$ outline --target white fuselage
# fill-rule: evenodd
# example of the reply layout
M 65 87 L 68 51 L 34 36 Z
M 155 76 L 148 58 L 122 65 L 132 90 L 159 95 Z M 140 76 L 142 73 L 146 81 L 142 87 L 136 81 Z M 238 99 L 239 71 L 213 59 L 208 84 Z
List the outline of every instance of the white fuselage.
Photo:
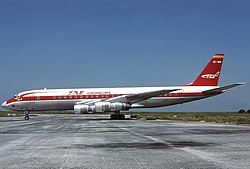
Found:
M 161 90 L 179 89 L 179 90 L 148 99 L 131 105 L 131 108 L 149 108 L 165 106 L 173 105 L 205 98 L 215 95 L 203 95 L 202 91 L 213 89 L 219 86 L 175 86 L 173 87 L 135 87 L 113 88 L 89 88 L 67 89 L 55 89 L 33 90 L 27 91 L 19 93 L 13 98 L 3 103 L 3 107 L 7 109 L 19 111 L 35 111 L 58 110 L 74 110 L 74 105 L 81 103 L 88 103 L 94 101 L 100 101 L 104 99 L 112 98 L 117 97 L 121 97 L 125 95 L 129 95 L 139 93 Z

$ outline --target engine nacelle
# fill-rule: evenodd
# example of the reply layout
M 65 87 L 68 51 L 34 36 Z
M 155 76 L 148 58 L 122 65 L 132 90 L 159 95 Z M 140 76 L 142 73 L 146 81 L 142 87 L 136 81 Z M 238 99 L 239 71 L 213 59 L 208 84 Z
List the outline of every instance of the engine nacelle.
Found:
M 95 112 L 101 113 L 108 112 L 116 112 L 122 110 L 128 110 L 132 107 L 128 104 L 124 103 L 118 103 L 102 102 L 98 102 L 91 106 L 89 105 L 84 104 L 82 105 L 75 105 L 74 108 L 74 112 L 77 114 L 96 113 Z
M 95 106 L 83 105 L 75 105 L 74 107 L 74 111 L 76 114 L 80 114 L 93 113 L 95 112 Z

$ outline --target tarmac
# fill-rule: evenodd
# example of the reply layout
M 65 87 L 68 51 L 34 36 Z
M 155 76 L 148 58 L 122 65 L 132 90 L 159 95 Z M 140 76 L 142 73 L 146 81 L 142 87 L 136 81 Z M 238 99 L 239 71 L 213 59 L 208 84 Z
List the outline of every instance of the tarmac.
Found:
M 30 116 L 30 121 L 25 121 L 20 117 L 16 117 L 0 118 L 0 168 L 9 169 L 48 168 L 57 169 L 62 168 L 111 169 L 126 169 L 130 168 L 137 169 L 165 169 L 169 168 L 178 169 L 192 169 L 196 168 L 209 169 L 248 169 L 250 165 L 250 126 L 231 125 L 199 122 L 168 121 L 166 120 L 109 120 L 109 115 L 39 115 L 37 116 Z

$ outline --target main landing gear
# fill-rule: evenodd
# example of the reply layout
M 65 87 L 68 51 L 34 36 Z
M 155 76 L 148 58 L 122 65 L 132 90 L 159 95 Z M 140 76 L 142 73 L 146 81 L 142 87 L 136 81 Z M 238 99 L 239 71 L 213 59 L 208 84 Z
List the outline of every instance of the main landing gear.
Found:
M 29 111 L 25 111 L 24 114 L 24 118 L 23 116 L 24 120 L 29 120 Z
M 110 117 L 111 120 L 125 120 L 125 115 L 124 114 L 120 114 L 120 112 L 115 112 L 115 114 L 111 114 Z

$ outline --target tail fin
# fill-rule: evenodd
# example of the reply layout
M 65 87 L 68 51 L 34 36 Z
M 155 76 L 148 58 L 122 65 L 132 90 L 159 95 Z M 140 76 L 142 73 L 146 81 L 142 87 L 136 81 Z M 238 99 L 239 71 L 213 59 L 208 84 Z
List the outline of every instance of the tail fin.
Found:
M 218 81 L 220 76 L 221 69 L 224 57 L 224 54 L 215 54 L 208 64 L 206 66 L 204 69 L 196 79 L 195 81 L 187 85 L 190 86 L 216 86 L 218 85 Z

